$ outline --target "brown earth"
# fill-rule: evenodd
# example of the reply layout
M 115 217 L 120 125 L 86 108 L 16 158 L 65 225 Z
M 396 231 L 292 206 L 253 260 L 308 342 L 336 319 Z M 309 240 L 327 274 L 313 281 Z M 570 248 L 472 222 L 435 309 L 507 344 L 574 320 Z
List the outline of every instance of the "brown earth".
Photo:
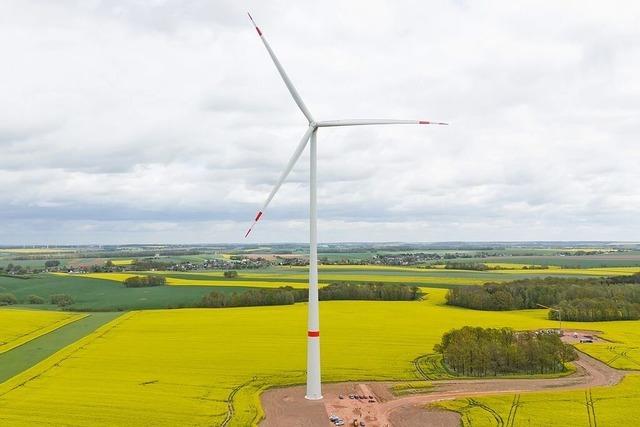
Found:
M 430 403 L 462 397 L 509 393 L 521 393 L 548 390 L 567 390 L 587 388 L 597 386 L 611 386 L 619 383 L 625 374 L 579 351 L 579 359 L 575 362 L 576 372 L 566 377 L 547 379 L 490 379 L 433 381 L 434 387 L 426 394 L 397 397 L 390 392 L 391 383 L 343 383 L 325 384 L 323 389 L 324 399 L 320 401 L 308 401 L 304 399 L 304 386 L 300 386 L 269 390 L 262 395 L 262 404 L 265 411 L 265 418 L 260 426 L 331 426 L 329 415 L 336 415 L 344 419 L 346 425 L 353 425 L 354 421 L 364 421 L 367 426 L 374 427 L 407 426 L 431 426 L 456 427 L 460 425 L 460 418 L 457 413 L 423 408 Z M 350 394 L 368 397 L 365 399 L 349 399 Z

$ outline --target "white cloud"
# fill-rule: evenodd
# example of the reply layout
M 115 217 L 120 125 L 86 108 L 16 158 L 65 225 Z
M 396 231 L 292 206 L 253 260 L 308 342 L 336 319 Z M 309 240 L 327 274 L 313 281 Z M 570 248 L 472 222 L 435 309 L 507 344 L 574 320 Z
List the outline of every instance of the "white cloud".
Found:
M 640 5 L 625 1 L 614 8 L 599 2 L 381 2 L 257 3 L 248 5 L 316 118 L 411 117 L 451 121 L 449 128 L 391 127 L 321 130 L 319 136 L 321 240 L 427 240 L 608 239 L 632 240 L 640 238 L 640 205 L 637 136 L 640 130 L 640 31 L 637 20 Z M 177 242 L 238 241 L 306 127 L 244 13 L 246 3 L 214 1 L 126 1 L 59 2 L 9 1 L 0 4 L 0 50 L 3 54 L 0 107 L 0 243 Z M 305 241 L 308 161 L 305 154 L 252 238 L 262 241 Z

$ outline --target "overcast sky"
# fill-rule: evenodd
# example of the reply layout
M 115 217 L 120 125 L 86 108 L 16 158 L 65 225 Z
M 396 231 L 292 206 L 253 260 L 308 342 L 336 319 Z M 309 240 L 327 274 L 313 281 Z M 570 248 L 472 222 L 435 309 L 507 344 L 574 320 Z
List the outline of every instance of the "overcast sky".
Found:
M 192 0 L 160 1 L 1 1 L 0 8 L 0 244 L 147 243 L 239 242 L 304 132 L 307 123 L 286 90 L 245 13 L 250 10 L 317 120 L 348 118 L 409 118 L 448 121 L 451 126 L 395 126 L 321 130 L 318 136 L 320 241 L 579 240 L 639 240 L 640 232 L 640 2 L 531 1 L 410 1 L 288 2 Z M 306 241 L 308 231 L 308 157 L 305 153 L 250 238 L 251 242 Z

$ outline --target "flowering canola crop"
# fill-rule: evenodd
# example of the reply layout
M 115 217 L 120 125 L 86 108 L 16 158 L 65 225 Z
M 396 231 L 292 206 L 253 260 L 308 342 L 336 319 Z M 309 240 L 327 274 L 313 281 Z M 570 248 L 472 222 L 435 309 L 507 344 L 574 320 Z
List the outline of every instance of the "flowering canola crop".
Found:
M 306 340 L 306 304 L 296 304 L 289 306 L 254 307 L 220 309 L 151 310 L 127 313 L 30 369 L 0 385 L 0 425 L 27 426 L 43 423 L 58 425 L 198 426 L 224 425 L 245 426 L 257 423 L 262 415 L 258 394 L 269 386 L 304 383 Z M 323 381 L 419 379 L 411 362 L 418 356 L 432 352 L 433 346 L 447 330 L 467 324 L 490 327 L 510 326 L 515 329 L 553 328 L 558 323 L 547 320 L 545 310 L 498 312 L 474 311 L 443 305 L 445 289 L 424 289 L 429 294 L 424 301 L 402 302 L 358 301 L 321 301 Z M 619 340 L 636 340 L 638 336 L 626 332 L 640 329 L 640 322 L 589 323 L 589 329 L 611 330 L 611 338 Z M 584 327 L 584 324 L 566 323 L 566 327 Z

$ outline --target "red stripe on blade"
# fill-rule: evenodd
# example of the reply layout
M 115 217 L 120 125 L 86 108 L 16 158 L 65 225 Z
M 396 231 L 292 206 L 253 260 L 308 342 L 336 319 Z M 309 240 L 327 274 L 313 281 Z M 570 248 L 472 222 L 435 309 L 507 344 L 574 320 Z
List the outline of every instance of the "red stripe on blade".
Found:
M 431 124 L 431 122 L 427 121 L 420 121 L 417 123 L 422 124 Z
M 253 24 L 257 31 L 260 37 L 261 35 L 262 37 L 262 33 L 258 27 L 250 14 L 249 12 L 248 15 Z
M 246 238 L 250 233 L 252 230 L 252 228 L 249 228 L 244 237 Z
M 308 337 L 319 337 L 320 334 L 319 331 L 308 331 Z
M 257 213 L 255 220 L 257 222 L 260 218 L 262 215 L 262 211 L 261 211 Z

